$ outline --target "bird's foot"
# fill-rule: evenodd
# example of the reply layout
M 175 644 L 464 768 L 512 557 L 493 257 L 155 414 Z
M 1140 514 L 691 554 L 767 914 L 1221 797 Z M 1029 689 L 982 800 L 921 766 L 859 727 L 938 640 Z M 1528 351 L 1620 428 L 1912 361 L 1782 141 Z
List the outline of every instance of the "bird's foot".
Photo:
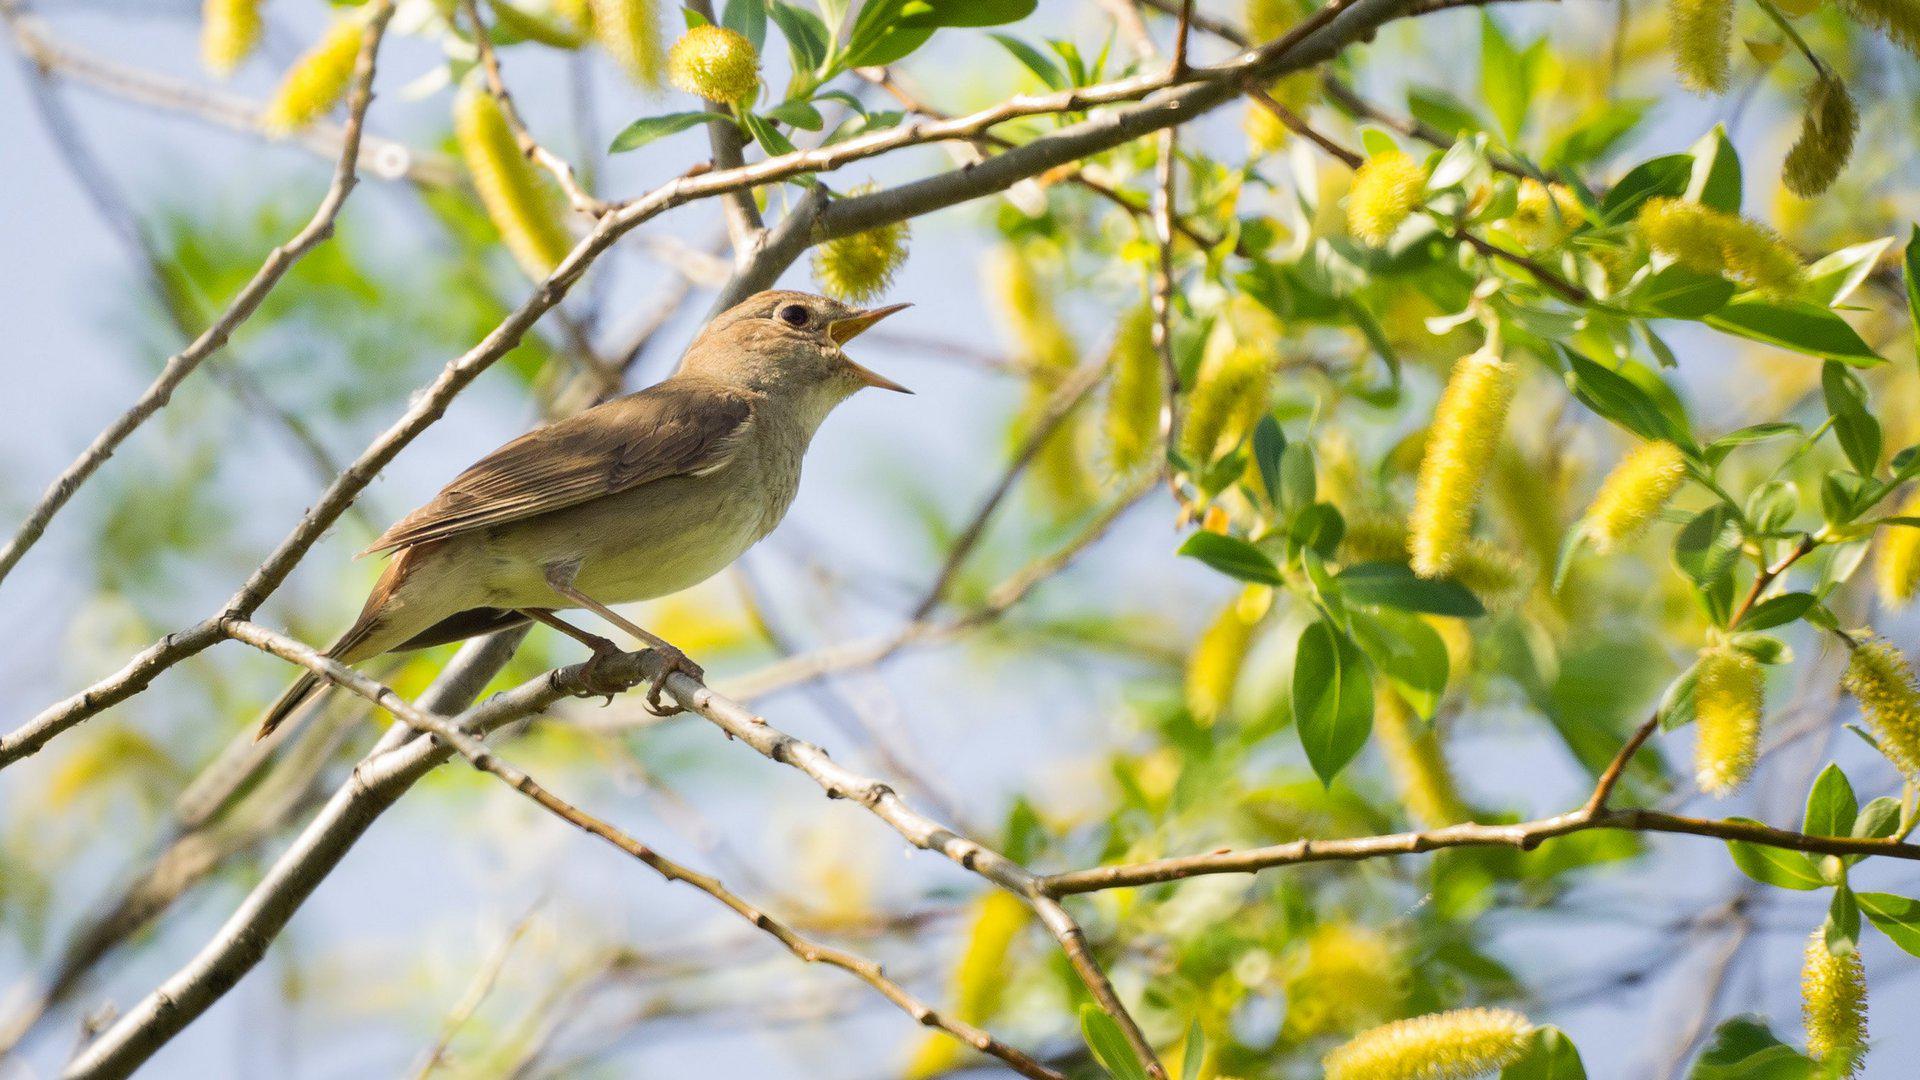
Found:
M 592 641 L 585 642 L 592 649 L 592 655 L 582 668 L 581 675 L 586 684 L 591 687 L 599 683 L 604 665 L 623 654 L 618 645 L 606 638 L 594 636 Z M 604 692 L 603 708 L 611 704 L 617 694 L 613 692 Z
M 661 657 L 661 668 L 651 681 L 646 698 L 647 707 L 653 715 L 662 717 L 671 716 L 684 711 L 680 706 L 662 701 L 661 697 L 668 679 L 675 673 L 682 673 L 697 681 L 704 681 L 704 669 L 676 647 L 662 642 L 651 647 Z

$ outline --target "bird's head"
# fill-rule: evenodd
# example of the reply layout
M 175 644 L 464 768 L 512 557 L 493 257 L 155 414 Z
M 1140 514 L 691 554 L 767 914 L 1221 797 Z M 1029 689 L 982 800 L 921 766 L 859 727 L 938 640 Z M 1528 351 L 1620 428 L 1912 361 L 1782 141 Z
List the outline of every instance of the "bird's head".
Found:
M 870 386 L 910 394 L 907 388 L 849 359 L 841 347 L 882 319 L 910 305 L 898 304 L 868 309 L 855 308 L 832 299 L 795 291 L 774 290 L 758 293 L 718 316 L 704 329 L 689 348 L 680 368 L 684 373 L 705 376 L 772 395 L 823 401 L 830 407 L 862 388 Z

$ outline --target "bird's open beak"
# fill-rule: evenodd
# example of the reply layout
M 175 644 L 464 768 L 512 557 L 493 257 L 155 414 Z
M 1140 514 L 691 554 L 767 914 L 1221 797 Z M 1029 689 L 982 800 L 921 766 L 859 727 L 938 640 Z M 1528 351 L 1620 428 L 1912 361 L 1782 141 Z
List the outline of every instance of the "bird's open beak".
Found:
M 828 334 L 837 345 L 844 345 L 884 318 L 913 305 L 907 303 L 901 303 L 866 310 L 851 316 L 833 321 L 827 327 Z M 900 384 L 848 359 L 846 363 L 858 378 L 869 386 L 910 394 L 913 392 Z

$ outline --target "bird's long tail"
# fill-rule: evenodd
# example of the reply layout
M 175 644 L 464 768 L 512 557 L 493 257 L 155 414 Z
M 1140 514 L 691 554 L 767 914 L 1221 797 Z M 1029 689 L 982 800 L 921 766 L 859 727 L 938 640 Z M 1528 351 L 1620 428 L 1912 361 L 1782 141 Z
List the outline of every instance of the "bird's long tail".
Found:
M 267 711 L 255 736 L 256 742 L 264 739 L 323 688 L 324 680 L 316 673 L 308 672 L 301 675 L 274 703 Z M 346 655 L 368 636 L 372 628 L 371 622 L 363 618 L 339 638 L 323 655 L 333 659 Z

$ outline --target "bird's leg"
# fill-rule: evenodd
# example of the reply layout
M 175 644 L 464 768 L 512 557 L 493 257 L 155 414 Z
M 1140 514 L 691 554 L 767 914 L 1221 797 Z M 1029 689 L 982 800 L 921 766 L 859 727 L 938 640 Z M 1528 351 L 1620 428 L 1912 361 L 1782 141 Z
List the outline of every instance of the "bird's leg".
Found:
M 679 707 L 666 705 L 661 699 L 667 679 L 675 672 L 681 672 L 696 680 L 704 680 L 704 669 L 671 643 L 639 626 L 576 588 L 572 583 L 578 569 L 577 564 L 567 563 L 549 567 L 545 575 L 548 583 L 558 594 L 599 615 L 614 625 L 646 643 L 661 654 L 663 663 L 660 671 L 651 682 L 646 699 L 649 708 L 655 715 L 666 716 L 682 711 Z
M 584 672 L 590 686 L 597 675 L 597 666 L 622 651 L 616 643 L 609 639 L 592 633 L 561 619 L 548 609 L 534 608 L 519 609 L 531 619 L 551 627 L 585 645 L 592 651 L 592 657 L 589 661 Z M 606 705 L 611 703 L 613 694 L 607 694 Z

